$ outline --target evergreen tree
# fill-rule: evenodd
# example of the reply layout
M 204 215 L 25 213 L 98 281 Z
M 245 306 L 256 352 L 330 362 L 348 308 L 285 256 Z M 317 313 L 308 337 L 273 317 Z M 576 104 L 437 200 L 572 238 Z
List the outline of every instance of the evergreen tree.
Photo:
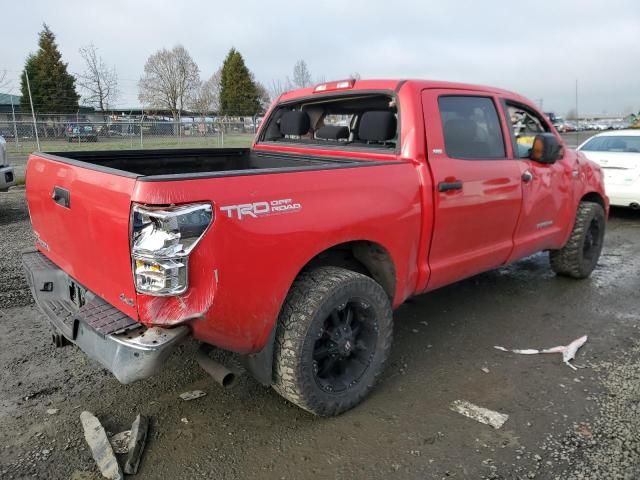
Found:
M 260 94 L 249 70 L 246 66 L 243 57 L 235 48 L 231 48 L 223 64 L 221 73 L 220 106 L 220 114 L 231 116 L 251 116 L 261 112 Z
M 55 40 L 55 36 L 45 23 L 43 29 L 39 34 L 39 51 L 35 54 L 30 54 L 26 60 L 25 67 L 21 76 L 21 90 L 22 94 L 21 105 L 23 111 L 30 111 L 30 106 L 29 94 L 25 75 L 28 73 L 34 107 L 37 112 L 48 113 L 71 113 L 77 111 L 79 96 L 75 88 L 75 78 L 67 70 L 67 64 L 63 62 Z

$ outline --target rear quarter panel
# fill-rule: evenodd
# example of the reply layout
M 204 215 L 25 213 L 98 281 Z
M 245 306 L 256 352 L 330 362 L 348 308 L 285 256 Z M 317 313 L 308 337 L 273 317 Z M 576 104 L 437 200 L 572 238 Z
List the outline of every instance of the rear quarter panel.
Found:
M 214 222 L 191 255 L 189 262 L 189 290 L 180 297 L 156 297 L 137 295 L 138 315 L 143 323 L 172 324 L 189 321 L 196 338 L 229 350 L 245 353 L 259 351 L 266 342 L 293 281 L 305 264 L 319 253 L 335 245 L 354 240 L 366 240 L 379 243 L 391 254 L 396 270 L 395 303 L 401 302 L 415 290 L 421 221 L 421 198 L 415 167 L 411 162 L 393 161 L 383 165 L 300 172 L 161 182 L 138 181 L 133 196 L 133 202 L 152 204 L 175 204 L 198 201 L 209 201 L 215 206 Z M 234 210 L 220 209 L 227 206 L 284 200 L 300 204 L 301 208 L 285 213 L 238 218 Z

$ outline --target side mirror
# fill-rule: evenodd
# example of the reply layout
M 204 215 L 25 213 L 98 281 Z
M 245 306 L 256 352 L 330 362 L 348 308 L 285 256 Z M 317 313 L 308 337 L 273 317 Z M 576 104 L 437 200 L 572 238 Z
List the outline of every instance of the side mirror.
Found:
M 549 164 L 555 163 L 562 155 L 562 146 L 554 134 L 550 133 L 544 133 L 536 135 L 531 149 L 529 153 L 529 159 L 540 163 Z

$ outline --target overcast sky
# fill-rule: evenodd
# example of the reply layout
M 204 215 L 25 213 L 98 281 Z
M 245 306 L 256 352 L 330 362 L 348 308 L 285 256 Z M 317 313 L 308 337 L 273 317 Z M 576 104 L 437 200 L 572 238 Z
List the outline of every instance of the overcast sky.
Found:
M 640 110 L 640 0 L 499 1 L 495 0 L 457 1 L 344 0 L 332 1 L 198 1 L 181 2 L 164 0 L 144 1 L 38 1 L 4 2 L 0 30 L 0 71 L 6 69 L 16 85 L 27 54 L 37 50 L 37 35 L 44 21 L 52 28 L 70 72 L 83 71 L 78 47 L 94 42 L 107 64 L 117 67 L 122 93 L 118 106 L 138 106 L 137 84 L 148 56 L 160 48 L 183 44 L 199 65 L 203 79 L 218 69 L 231 45 L 239 50 L 258 80 L 268 86 L 273 79 L 290 76 L 295 60 L 305 59 L 314 78 L 339 79 L 357 71 L 363 78 L 426 78 L 487 84 L 514 90 L 543 105 L 545 110 L 563 114 L 574 107 L 576 78 L 579 86 L 579 111 L 592 114 L 614 114 Z

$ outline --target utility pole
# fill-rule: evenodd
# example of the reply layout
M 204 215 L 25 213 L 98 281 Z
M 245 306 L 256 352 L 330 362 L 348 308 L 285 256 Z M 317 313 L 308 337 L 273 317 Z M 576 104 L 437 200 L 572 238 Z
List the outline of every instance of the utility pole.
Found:
M 34 128 L 37 146 L 38 151 L 40 151 L 40 145 L 38 132 L 35 114 L 30 85 L 28 73 L 25 68 L 25 76 L 27 84 L 28 90 L 31 109 Z
M 579 138 L 580 140 L 579 133 L 580 119 L 578 107 L 579 106 L 578 101 L 578 80 L 576 77 L 575 88 L 575 100 L 576 122 L 576 145 L 580 145 L 580 143 Z

